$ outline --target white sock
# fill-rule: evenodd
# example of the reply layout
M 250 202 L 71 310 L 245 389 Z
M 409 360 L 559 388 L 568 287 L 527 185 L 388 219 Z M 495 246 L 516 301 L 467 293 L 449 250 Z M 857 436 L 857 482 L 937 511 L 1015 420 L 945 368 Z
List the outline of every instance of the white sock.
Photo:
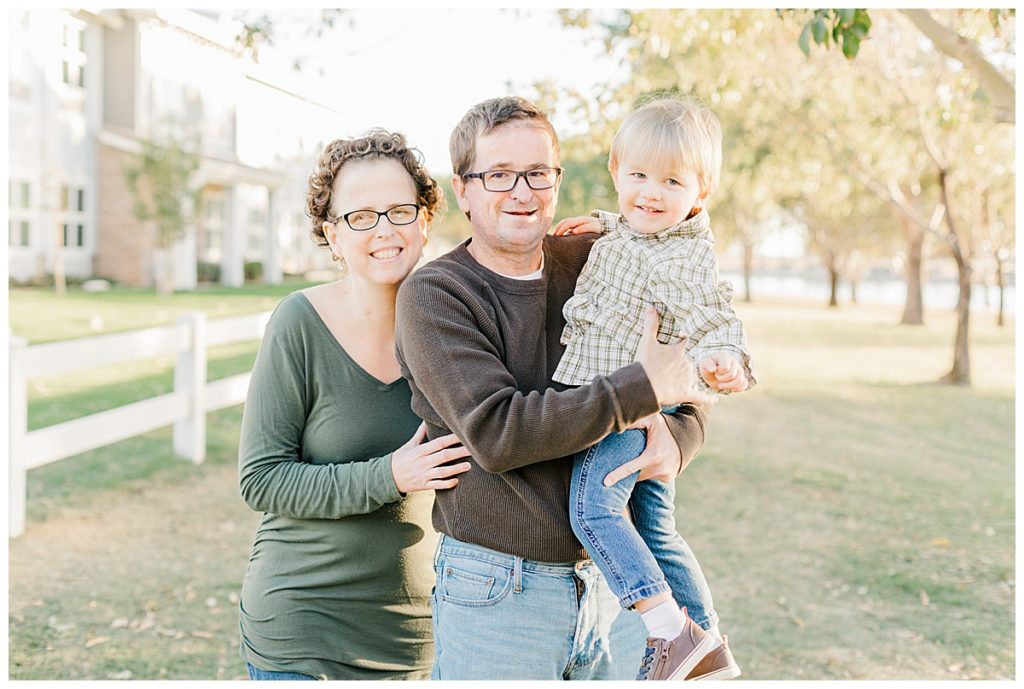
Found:
M 717 624 L 706 630 L 705 629 L 705 634 L 711 636 L 715 639 L 715 646 L 721 645 L 723 641 L 722 637 L 719 631 L 718 625 Z
M 640 614 L 647 629 L 648 636 L 668 640 L 676 638 L 682 631 L 685 623 L 685 619 L 680 609 L 671 598 L 670 599 Z

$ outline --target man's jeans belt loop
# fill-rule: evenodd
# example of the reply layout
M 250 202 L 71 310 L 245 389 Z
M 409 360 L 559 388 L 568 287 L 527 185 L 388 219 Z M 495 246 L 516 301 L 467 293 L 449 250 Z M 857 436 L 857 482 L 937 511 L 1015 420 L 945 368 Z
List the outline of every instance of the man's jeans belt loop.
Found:
M 521 593 L 523 590 L 522 583 L 523 561 L 522 557 L 517 556 L 514 558 L 513 573 L 513 593 Z

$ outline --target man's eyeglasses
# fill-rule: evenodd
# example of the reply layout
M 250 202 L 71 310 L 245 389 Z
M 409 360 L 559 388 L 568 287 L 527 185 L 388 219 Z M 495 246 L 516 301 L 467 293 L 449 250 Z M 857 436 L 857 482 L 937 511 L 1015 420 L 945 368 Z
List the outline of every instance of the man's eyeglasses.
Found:
M 523 171 L 501 170 L 493 170 L 475 173 L 467 173 L 460 176 L 464 179 L 479 178 L 483 185 L 484 189 L 493 192 L 506 192 L 512 190 L 518 182 L 519 178 L 525 179 L 527 185 L 534 190 L 541 190 L 553 188 L 563 168 L 541 167 Z
M 399 226 L 411 224 L 417 219 L 420 206 L 416 204 L 400 204 L 382 212 L 367 209 L 352 211 L 340 216 L 353 231 L 367 231 L 376 227 L 379 222 L 381 216 L 386 216 L 393 225 Z M 340 218 L 335 218 L 330 222 L 336 222 Z

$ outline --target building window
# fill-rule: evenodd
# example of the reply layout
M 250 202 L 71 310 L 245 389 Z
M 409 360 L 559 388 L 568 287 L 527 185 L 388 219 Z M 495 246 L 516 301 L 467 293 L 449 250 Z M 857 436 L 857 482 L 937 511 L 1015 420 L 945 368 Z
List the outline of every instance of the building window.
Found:
M 62 185 L 60 191 L 60 207 L 64 214 L 63 231 L 63 246 L 68 247 L 84 247 L 86 243 L 86 219 L 84 215 L 86 208 L 85 191 L 84 187 Z
M 69 223 L 63 223 L 63 246 L 68 247 L 85 247 L 85 227 L 83 223 L 76 223 L 69 225 Z
M 85 88 L 85 67 L 87 60 L 85 49 L 85 23 L 67 16 L 62 27 L 62 46 L 61 50 L 62 66 L 62 81 L 67 85 L 78 88 Z
M 13 180 L 9 180 L 9 202 L 12 208 L 29 209 L 31 204 L 31 185 L 27 182 L 16 182 Z
M 64 83 L 75 87 L 84 88 L 84 65 L 76 65 L 65 59 L 62 63 L 62 79 Z
M 28 215 L 31 208 L 31 185 L 27 182 L 9 179 L 9 246 L 25 247 L 30 246 L 32 225 Z

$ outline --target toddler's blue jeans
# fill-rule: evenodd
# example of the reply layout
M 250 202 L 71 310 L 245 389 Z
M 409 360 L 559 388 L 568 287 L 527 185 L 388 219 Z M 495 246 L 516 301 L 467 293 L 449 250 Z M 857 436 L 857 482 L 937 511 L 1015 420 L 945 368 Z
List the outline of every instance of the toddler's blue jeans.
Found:
M 610 487 L 603 485 L 605 475 L 642 453 L 646 444 L 645 432 L 632 429 L 610 436 L 576 455 L 570 487 L 570 519 L 574 533 L 588 551 L 622 606 L 629 609 L 638 601 L 670 589 L 678 605 L 685 606 L 691 618 L 705 630 L 718 623 L 718 619 L 705 577 L 690 547 L 677 531 L 674 513 L 675 483 L 650 480 L 637 482 L 635 473 Z M 636 526 L 626 518 L 627 506 Z

